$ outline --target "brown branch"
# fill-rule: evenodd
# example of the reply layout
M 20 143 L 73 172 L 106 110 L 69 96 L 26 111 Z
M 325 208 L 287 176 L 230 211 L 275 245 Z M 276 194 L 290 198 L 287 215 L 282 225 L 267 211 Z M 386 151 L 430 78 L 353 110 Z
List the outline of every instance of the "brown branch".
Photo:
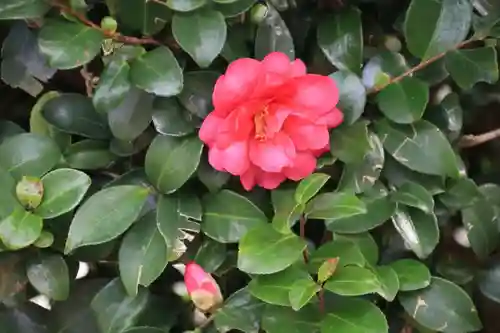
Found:
M 500 128 L 481 134 L 477 135 L 466 135 L 462 136 L 458 143 L 459 148 L 467 148 L 476 146 L 498 138 L 500 138 Z
M 402 80 L 406 77 L 413 75 L 416 72 L 428 66 L 434 62 L 442 58 L 450 51 L 459 49 L 464 47 L 475 41 L 480 40 L 476 38 L 471 38 L 460 43 L 450 50 L 440 53 L 426 60 L 411 68 L 402 74 L 389 80 L 386 84 L 371 89 L 367 93 L 376 93 L 382 90 L 386 87 L 391 84 L 396 83 Z

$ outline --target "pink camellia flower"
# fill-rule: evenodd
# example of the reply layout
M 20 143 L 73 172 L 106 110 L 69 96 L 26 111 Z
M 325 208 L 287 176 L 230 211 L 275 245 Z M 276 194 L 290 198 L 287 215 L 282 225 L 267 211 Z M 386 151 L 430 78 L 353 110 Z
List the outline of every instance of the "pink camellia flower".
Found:
M 315 170 L 317 157 L 324 152 L 329 150 L 329 129 L 338 126 L 343 120 L 343 114 L 336 107 L 339 97 L 339 91 L 334 81 L 326 76 L 307 74 L 304 63 L 300 60 L 291 61 L 284 53 L 275 52 L 266 56 L 263 61 L 247 58 L 238 59 L 229 65 L 225 74 L 217 80 L 213 94 L 214 110 L 205 118 L 199 133 L 200 138 L 209 148 L 209 162 L 216 170 L 228 172 L 239 177 L 244 188 L 248 191 L 257 184 L 266 189 L 273 189 L 288 178 L 297 181 L 306 177 Z
M 195 306 L 202 311 L 205 312 L 215 308 L 223 302 L 223 298 L 218 285 L 211 275 L 203 270 L 203 268 L 194 262 L 191 262 L 186 265 L 184 276 L 184 281 L 189 295 Z

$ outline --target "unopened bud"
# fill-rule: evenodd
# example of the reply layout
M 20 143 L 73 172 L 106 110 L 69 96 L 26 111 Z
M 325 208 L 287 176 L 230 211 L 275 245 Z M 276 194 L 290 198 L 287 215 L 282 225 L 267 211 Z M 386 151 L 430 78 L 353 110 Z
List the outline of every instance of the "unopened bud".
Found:
M 36 247 L 41 248 L 47 248 L 51 246 L 54 242 L 54 235 L 51 233 L 47 231 L 42 231 L 42 232 L 39 237 L 35 242 L 33 245 Z
M 338 257 L 334 258 L 331 258 L 325 261 L 320 267 L 318 271 L 318 281 L 321 285 L 322 284 L 330 278 L 335 272 L 338 265 L 339 259 Z
M 35 209 L 41 204 L 44 190 L 42 181 L 38 178 L 34 177 L 25 177 L 16 185 L 16 195 L 20 203 L 27 209 Z
M 184 279 L 187 291 L 192 301 L 197 308 L 203 312 L 207 312 L 216 308 L 223 302 L 223 298 L 221 292 L 217 283 L 209 273 L 205 272 L 203 268 L 194 262 L 186 264 Z
M 250 14 L 251 20 L 253 23 L 258 24 L 262 22 L 267 16 L 269 11 L 267 6 L 264 4 L 259 3 L 252 7 Z
M 116 20 L 108 15 L 101 20 L 101 28 L 108 33 L 115 33 L 117 29 L 118 25 Z
M 387 35 L 386 37 L 385 35 L 384 44 L 385 48 L 392 52 L 400 52 L 402 48 L 402 44 L 398 37 L 397 37 L 393 35 Z

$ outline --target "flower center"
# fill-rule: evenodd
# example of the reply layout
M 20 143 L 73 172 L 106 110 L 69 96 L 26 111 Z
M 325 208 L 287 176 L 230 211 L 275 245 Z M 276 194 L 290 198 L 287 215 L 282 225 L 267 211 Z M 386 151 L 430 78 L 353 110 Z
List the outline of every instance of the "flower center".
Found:
M 258 141 L 262 141 L 266 140 L 266 117 L 268 114 L 268 106 L 266 105 L 263 109 L 259 110 L 254 116 L 255 133 L 255 137 Z

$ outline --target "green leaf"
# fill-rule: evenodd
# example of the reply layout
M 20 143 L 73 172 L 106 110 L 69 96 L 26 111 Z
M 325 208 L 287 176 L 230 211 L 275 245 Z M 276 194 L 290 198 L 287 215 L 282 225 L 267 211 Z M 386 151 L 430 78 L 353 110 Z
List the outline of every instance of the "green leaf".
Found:
M 377 135 L 369 131 L 368 133 L 369 149 L 361 162 L 352 164 L 345 164 L 338 188 L 342 191 L 351 190 L 355 193 L 362 193 L 371 188 L 379 178 L 384 165 L 385 157 L 382 143 Z
M 65 153 L 65 160 L 70 167 L 77 169 L 101 169 L 109 167 L 118 157 L 109 151 L 109 143 L 104 141 L 88 140 L 83 140 L 69 146 Z
M 389 83 L 390 79 L 402 75 L 409 69 L 408 63 L 403 55 L 397 52 L 381 51 L 370 58 L 363 68 L 362 77 L 363 86 L 367 89 L 373 89 Z
M 389 332 L 389 327 L 386 319 L 382 311 L 377 306 L 366 300 L 350 298 L 344 298 L 341 302 L 334 305 L 334 309 L 330 310 L 322 321 L 321 324 L 321 333 L 385 333 Z
M 70 280 L 68 267 L 62 256 L 55 254 L 52 255 L 41 254 L 35 256 L 28 262 L 26 270 L 29 281 L 35 288 L 40 293 L 47 296 L 52 299 L 58 301 L 62 301 L 68 298 L 70 290 Z
M 95 108 L 98 112 L 104 114 L 118 107 L 125 99 L 130 90 L 131 86 L 130 79 L 129 81 L 130 66 L 127 61 L 120 59 L 115 59 L 108 63 L 99 78 L 99 82 L 92 97 L 92 101 Z
M 197 170 L 197 176 L 200 181 L 206 186 L 209 191 L 214 193 L 218 191 L 227 183 L 230 178 L 230 174 L 226 172 L 222 172 L 214 169 L 208 162 L 208 158 L 206 154 L 205 154 L 200 162 L 199 166 Z
M 167 22 L 171 20 L 172 11 L 166 6 L 165 1 L 155 1 L 133 0 L 129 0 L 125 2 L 119 1 L 113 6 L 109 5 L 109 1 L 117 1 L 115 0 L 107 0 L 108 3 L 108 8 L 115 7 L 115 12 L 123 26 L 128 28 L 140 31 L 142 34 L 151 36 L 161 31 Z M 110 14 L 114 17 L 115 15 L 111 9 Z
M 337 157 L 342 161 L 346 163 L 358 163 L 362 162 L 367 153 L 371 150 L 367 125 L 369 123 L 365 121 L 359 121 L 350 126 L 342 127 L 333 130 L 330 136 L 330 150 L 333 156 Z
M 174 192 L 180 188 L 192 175 L 196 170 L 198 166 L 203 148 L 203 144 L 196 136 L 192 136 L 180 138 L 158 135 L 150 145 L 146 154 L 145 163 L 145 170 L 149 181 L 161 192 L 167 194 Z
M 394 300 L 400 288 L 400 284 L 398 276 L 394 269 L 390 266 L 379 266 L 374 268 L 374 272 L 378 279 L 380 284 L 380 288 L 377 292 L 378 294 L 391 303 Z
M 111 240 L 117 237 L 126 231 L 138 217 L 149 193 L 148 189 L 141 186 L 129 185 L 122 185 L 103 189 L 93 195 L 79 207 L 72 221 L 65 247 L 65 253 L 69 253 L 75 249 L 83 246 L 101 244 Z
M 359 10 L 351 7 L 333 16 L 330 16 L 321 20 L 318 27 L 317 37 L 319 46 L 329 61 L 335 66 L 341 70 L 349 70 L 357 74 L 361 73 L 363 42 L 361 18 L 361 14 Z
M 371 234 L 367 232 L 364 232 L 355 234 L 351 235 L 339 234 L 334 234 L 334 241 L 340 241 L 345 240 L 350 241 L 357 245 L 359 249 L 364 257 L 367 263 L 371 265 L 376 265 L 379 259 L 379 249 L 377 244 Z
M 139 291 L 139 285 L 147 287 L 158 278 L 165 268 L 168 262 L 167 257 L 168 255 L 167 246 L 157 227 L 155 212 L 151 212 L 146 215 L 128 231 L 121 244 L 118 255 L 118 260 L 120 276 L 127 293 L 131 296 L 136 296 Z
M 332 221 L 357 215 L 366 213 L 367 209 L 364 203 L 354 195 L 349 193 L 338 193 L 333 192 L 329 193 L 324 193 L 317 196 L 307 204 L 305 212 L 307 217 L 311 219 L 328 219 Z
M 130 90 L 121 104 L 107 113 L 109 126 L 114 137 L 126 141 L 131 141 L 137 138 L 146 130 L 150 123 L 153 111 L 152 107 L 153 103 L 154 95 L 145 92 L 134 87 Z
M 428 268 L 422 263 L 416 260 L 410 259 L 401 259 L 391 263 L 390 266 L 396 273 L 399 279 L 399 289 L 402 291 L 411 291 L 425 288 L 430 285 L 431 280 L 431 276 Z
M 205 0 L 167 0 L 166 5 L 171 9 L 175 11 L 184 12 L 192 11 L 197 9 L 205 5 L 208 2 Z
M 454 48 L 459 43 L 464 40 L 470 28 L 472 16 L 472 7 L 469 1 L 465 0 L 443 0 L 439 1 L 431 0 L 412 0 L 407 12 L 404 27 L 404 32 L 408 48 L 412 54 L 424 60 L 426 60 L 436 55 Z M 422 22 L 427 22 L 423 26 Z
M 289 295 L 295 282 L 297 281 L 311 279 L 309 273 L 301 267 L 297 265 L 293 265 L 282 271 L 268 275 L 262 275 L 254 277 L 248 285 L 248 291 L 255 297 L 267 303 L 284 306 L 291 306 Z
M 203 212 L 202 211 L 202 204 L 200 200 L 197 196 L 192 193 L 186 192 L 181 192 L 179 196 L 179 214 L 184 217 L 192 219 L 197 221 L 201 221 Z
M 154 126 L 157 132 L 163 135 L 174 136 L 184 136 L 193 132 L 194 130 L 194 126 L 193 115 L 182 107 L 175 98 L 158 98 L 154 100 L 153 107 L 153 113 L 152 118 Z
M 214 3 L 214 8 L 228 18 L 234 17 L 244 13 L 252 7 L 258 0 L 236 0 L 236 1 L 225 3 Z
M 251 229 L 256 226 L 267 225 L 267 219 L 263 212 L 249 200 L 229 190 L 223 190 L 215 194 L 208 194 L 203 201 L 203 208 L 204 208 L 202 229 L 204 233 L 218 242 L 227 243 L 236 243 Z
M 120 333 L 129 328 L 133 327 L 138 320 L 142 312 L 146 308 L 148 299 L 150 295 L 146 289 L 141 288 L 138 294 L 134 297 L 129 296 L 124 288 L 120 279 L 116 278 L 109 283 L 102 289 L 97 294 L 93 299 L 90 306 L 97 321 L 99 327 L 102 332 L 113 333 Z
M 274 212 L 272 223 L 273 227 L 278 231 L 285 234 L 292 233 L 291 227 L 297 222 L 304 210 L 304 205 L 297 203 L 296 198 L 297 191 L 293 189 L 283 189 L 285 190 L 276 189 L 271 192 L 271 196 Z
M 275 8 L 271 5 L 267 4 L 268 11 L 266 16 L 263 21 L 258 24 L 254 46 L 254 55 L 256 59 L 262 60 L 267 55 L 273 52 L 281 52 L 288 56 L 292 61 L 295 57 L 295 52 L 294 41 L 290 32 L 285 22 Z
M 214 324 L 218 331 L 223 332 L 227 332 L 233 329 L 251 333 L 258 333 L 264 304 L 252 297 L 246 288 L 243 288 L 232 294 L 224 303 L 223 307 L 216 312 L 214 319 Z
M 449 93 L 441 102 L 439 105 L 434 107 L 425 114 L 425 118 L 436 125 L 447 134 L 447 137 L 452 141 L 456 140 L 461 134 L 463 123 L 463 110 L 460 103 L 460 96 L 456 93 Z
M 316 195 L 319 191 L 326 183 L 330 179 L 329 175 L 321 173 L 314 173 L 300 181 L 299 185 L 297 187 L 295 194 L 295 199 L 297 203 L 301 204 L 305 204 Z
M 344 239 L 336 239 L 322 245 L 312 253 L 309 259 L 309 271 L 315 273 L 316 273 L 322 264 L 326 261 L 333 258 L 339 258 L 338 267 L 351 265 L 358 266 L 365 266 L 365 258 L 356 243 L 350 240 Z
M 302 308 L 321 290 L 321 286 L 316 283 L 309 275 L 308 278 L 304 279 L 296 280 L 292 286 L 289 292 L 289 300 L 292 308 L 296 311 L 300 310 Z
M 440 130 L 435 126 L 425 120 L 421 120 L 409 125 L 401 125 L 391 124 L 386 120 L 381 120 L 375 124 L 376 134 L 383 139 L 383 143 L 385 150 L 391 154 L 398 162 L 411 169 L 418 172 L 431 175 L 448 176 L 454 178 L 458 178 L 460 174 L 455 154 L 448 141 Z
M 8 20 L 23 19 L 38 18 L 43 16 L 50 8 L 49 4 L 42 0 L 4 0 L 0 5 L 0 20 Z
M 392 193 L 391 197 L 393 201 L 408 206 L 417 208 L 428 214 L 432 214 L 434 210 L 434 201 L 432 195 L 422 186 L 417 183 L 412 182 L 408 182 L 398 187 L 396 191 Z
M 264 224 L 256 227 L 247 232 L 240 240 L 237 267 L 242 271 L 251 274 L 270 274 L 282 271 L 298 260 L 301 256 L 303 251 L 306 247 L 306 242 L 294 234 L 290 234 L 284 235 L 273 229 L 272 225 Z
M 45 219 L 51 219 L 64 214 L 70 211 L 80 203 L 89 188 L 91 184 L 91 180 L 89 176 L 79 170 L 61 168 L 53 171 L 47 174 L 41 179 L 44 187 L 44 195 L 41 205 L 34 210 L 35 214 Z
M 51 139 L 37 134 L 29 133 L 24 133 L 6 139 L 0 146 L 0 166 L 10 173 L 15 180 L 20 180 L 24 176 L 40 177 L 50 170 L 60 161 L 61 153 L 55 142 Z
M 147 92 L 160 96 L 168 97 L 178 95 L 181 91 L 183 87 L 183 78 L 182 71 L 176 59 L 168 47 L 161 46 L 157 48 L 141 55 L 132 61 L 130 67 L 130 79 L 133 84 Z
M 376 275 L 369 269 L 357 266 L 345 266 L 338 268 L 333 276 L 325 283 L 324 288 L 337 294 L 344 296 L 356 296 L 368 294 L 375 292 L 381 287 Z
M 23 208 L 17 199 L 15 191 L 16 183 L 13 177 L 5 170 L 0 166 L 0 184 L 2 184 L 3 189 L 0 193 L 0 221 L 7 217 L 17 208 L 22 210 Z
M 38 43 L 41 53 L 46 56 L 51 67 L 64 70 L 76 68 L 86 64 L 93 60 L 101 50 L 101 45 L 104 39 L 104 35 L 100 30 L 78 23 L 60 20 L 48 20 L 43 25 L 38 35 Z
M 227 255 L 226 251 L 227 251 L 226 245 L 213 240 L 208 238 L 204 240 L 197 253 L 194 260 L 197 264 L 201 266 L 205 271 L 209 273 L 213 273 L 223 264 L 226 259 Z
M 184 14 L 179 13 L 174 15 L 172 23 L 172 33 L 175 39 L 182 49 L 188 53 L 198 65 L 199 67 L 204 68 L 208 67 L 220 53 L 224 45 L 226 38 L 226 25 L 224 17 L 221 13 L 210 9 L 206 9 Z
M 390 84 L 377 94 L 377 104 L 384 115 L 389 119 L 397 123 L 406 124 L 412 123 L 420 119 L 421 119 L 429 100 L 429 87 L 417 78 L 405 77 L 404 79 L 398 82 Z
M 448 187 L 446 192 L 439 195 L 438 197 L 441 202 L 449 209 L 453 211 L 459 210 L 470 206 L 475 203 L 479 199 L 481 199 L 481 193 L 479 188 L 473 180 L 469 178 L 461 178 L 449 183 Z
M 18 250 L 27 247 L 35 242 L 42 232 L 43 222 L 42 218 L 29 212 L 25 211 L 20 207 L 16 207 L 14 211 L 7 217 L 0 222 L 0 239 L 2 244 L 7 248 L 11 250 Z
M 420 210 L 408 207 L 399 206 L 392 218 L 392 221 L 397 231 L 403 238 L 412 251 L 421 259 L 428 257 L 433 252 L 439 241 L 439 230 L 436 216 L 433 214 L 427 214 Z
M 479 273 L 478 282 L 478 287 L 482 294 L 488 298 L 496 303 L 500 303 L 500 289 L 497 287 L 500 283 L 500 266 L 497 260 L 493 262 L 493 263 Z
M 93 139 L 106 139 L 110 137 L 110 131 L 108 125 L 103 117 L 97 113 L 90 99 L 86 96 L 75 93 L 65 93 L 51 99 L 43 105 L 42 114 L 45 120 L 58 129 L 64 132 L 78 135 Z
M 417 291 L 402 293 L 397 297 L 407 313 L 411 316 L 420 324 L 430 329 L 438 331 L 455 332 L 474 332 L 482 329 L 482 325 L 473 302 L 465 291 L 450 281 L 437 277 L 432 277 L 431 283 L 429 287 Z
M 203 119 L 213 110 L 212 99 L 212 95 L 215 84 L 220 75 L 219 73 L 211 71 L 207 71 L 199 71 L 189 72 L 184 74 L 184 88 L 178 98 L 181 104 L 190 112 L 198 117 Z
M 452 77 L 459 87 L 465 90 L 471 89 L 477 82 L 484 82 L 492 84 L 498 81 L 499 77 L 499 73 L 497 59 L 497 53 L 495 47 L 484 47 L 465 50 L 455 50 L 447 53 L 445 59 L 446 63 L 446 67 Z
M 339 91 L 339 102 L 337 106 L 342 112 L 344 116 L 343 122 L 348 125 L 350 125 L 360 118 L 364 111 L 366 100 L 367 92 L 360 79 L 355 74 L 345 70 L 341 70 L 329 75 L 329 77 L 335 81 Z
M 21 127 L 17 124 L 13 122 L 4 120 L 0 120 L 0 144 L 6 139 L 13 136 L 20 134 L 26 133 L 26 131 Z M 42 134 L 44 133 L 40 133 L 38 134 Z
M 317 333 L 320 320 L 320 316 L 316 307 L 309 306 L 302 309 L 300 311 L 296 311 L 289 307 L 266 305 L 262 318 L 262 329 L 269 333 Z

